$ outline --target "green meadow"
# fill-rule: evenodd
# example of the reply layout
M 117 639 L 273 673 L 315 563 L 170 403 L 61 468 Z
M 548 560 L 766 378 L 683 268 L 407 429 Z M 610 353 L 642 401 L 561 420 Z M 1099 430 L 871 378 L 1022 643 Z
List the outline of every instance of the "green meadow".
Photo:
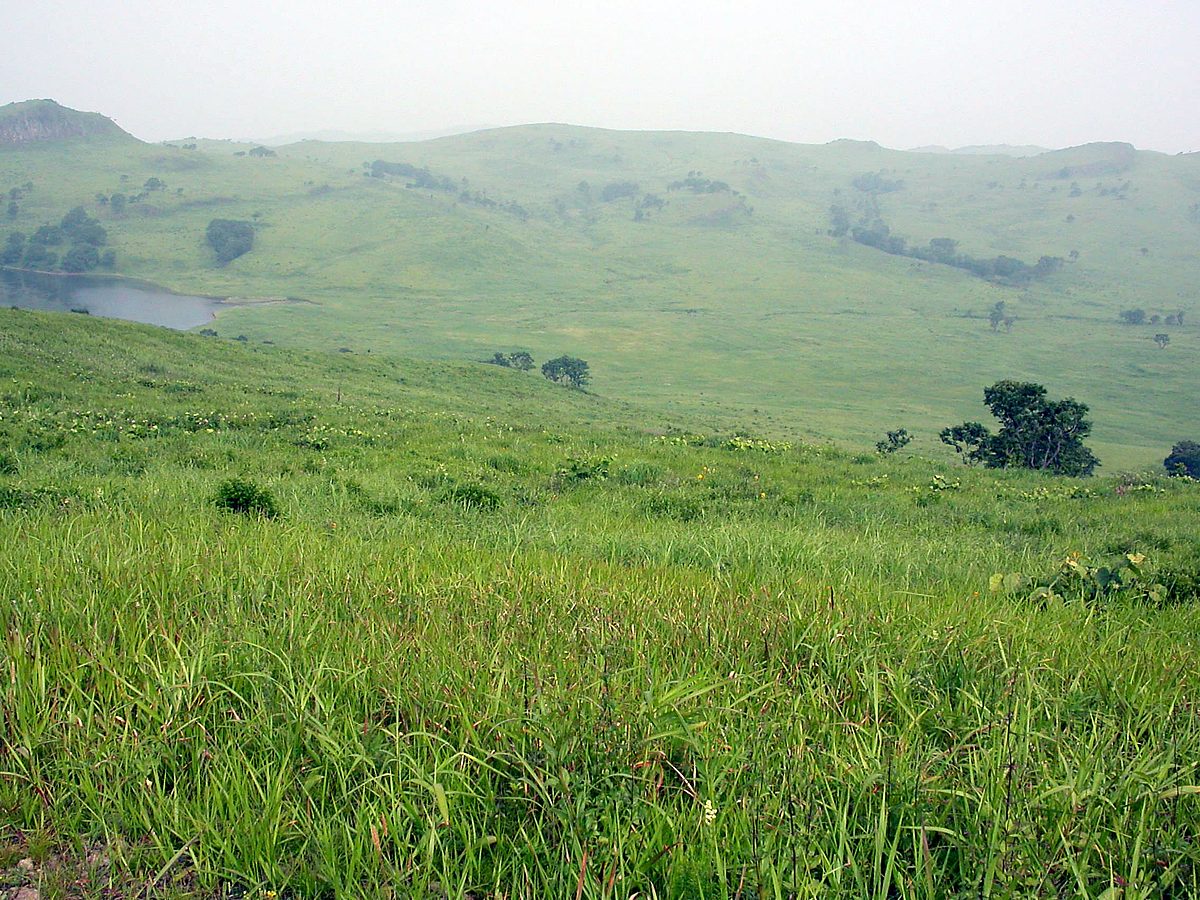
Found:
M 946 454 L 935 436 L 944 425 L 981 417 L 980 391 L 1001 377 L 1033 380 L 1092 407 L 1096 451 L 1108 472 L 1156 467 L 1176 440 L 1195 438 L 1194 373 L 1200 365 L 1195 285 L 1200 277 L 1200 157 L 1134 151 L 1126 145 L 1099 144 L 1025 158 L 899 152 L 856 141 L 808 147 L 736 135 L 611 131 L 540 124 L 408 144 L 298 143 L 255 157 L 253 145 L 190 139 L 159 146 L 106 136 L 0 151 L 0 187 L 33 184 L 6 226 L 28 233 L 80 203 L 108 229 L 119 273 L 145 278 L 178 291 L 244 298 L 298 298 L 296 303 L 239 305 L 220 315 L 217 331 L 294 347 L 394 354 L 446 362 L 486 359 L 496 350 L 528 349 L 538 361 L 566 353 L 589 360 L 597 392 L 703 423 L 710 431 L 740 427 L 779 437 L 867 448 L 887 429 L 906 427 L 925 454 Z M 882 222 L 914 248 L 947 237 L 973 257 L 1011 256 L 1033 266 L 1043 255 L 1066 260 L 1059 271 L 1021 286 L 992 283 L 954 267 L 893 255 L 829 233 L 835 205 L 854 223 Z M 254 251 L 220 267 L 203 236 L 214 217 L 255 222 Z M 1133 307 L 1162 318 L 1185 311 L 1183 325 L 1124 325 L 1118 313 Z M 166 184 L 118 214 L 96 197 L 138 193 L 150 177 Z M 431 187 L 401 175 L 368 177 L 377 161 L 426 169 Z M 1001 300 L 1014 320 L 1011 329 L 990 329 L 987 314 Z M 1163 351 L 1152 340 L 1160 331 L 1171 338 Z
M 192 230 L 212 211 L 177 209 L 112 227 L 124 268 L 191 290 L 257 293 L 305 284 L 309 304 L 230 312 L 216 328 L 252 337 L 244 342 L 74 316 L 0 309 L 0 889 L 34 884 L 45 897 L 789 898 L 794 897 L 1185 897 L 1200 894 L 1199 492 L 1194 482 L 1148 474 L 1072 479 L 970 468 L 912 446 L 886 458 L 837 443 L 714 426 L 719 405 L 682 397 L 664 412 L 638 402 L 665 399 L 664 358 L 637 341 L 677 341 L 680 327 L 717 337 L 703 314 L 588 350 L 604 329 L 563 330 L 611 312 L 577 294 L 528 294 L 488 301 L 493 331 L 453 294 L 470 278 L 501 283 L 488 268 L 414 274 L 422 295 L 384 297 L 383 281 L 405 266 L 405 239 L 393 235 L 394 263 L 359 270 L 359 295 L 333 288 L 338 252 L 313 260 L 278 238 L 314 201 L 300 197 L 263 211 L 262 246 L 224 271 L 206 264 Z M 531 373 L 382 352 L 440 332 L 428 356 L 467 357 L 497 345 L 519 319 L 545 336 L 524 346 L 585 350 L 610 397 L 630 387 L 627 403 L 557 386 Z M 346 172 L 329 204 L 370 217 L 402 209 L 405 233 L 418 230 L 429 199 Z M 1019 357 L 1060 327 L 1023 319 L 1010 335 L 942 314 L 936 326 Z M 1159 439 L 1158 387 L 1106 431 L 1116 448 Z M 855 403 L 869 420 L 898 386 L 863 370 L 873 397 L 819 398 L 849 445 Z M 580 254 L 652 253 L 604 219 L 579 231 Z M 710 294 L 711 320 L 744 322 L 746 342 L 768 303 L 747 291 L 745 306 Z M 800 401 L 771 384 L 752 402 L 801 431 Z M 486 231 L 474 247 L 501 267 L 528 264 L 538 242 L 516 243 L 506 258 Z M 703 230 L 681 280 L 698 285 L 705 247 L 751 238 Z M 954 275 L 922 270 L 903 291 L 945 300 Z M 1159 383 L 1186 353 L 1185 329 L 1156 360 Z M 309 171 L 301 149 L 262 162 L 279 175 Z M 259 499 L 260 513 L 221 508 L 218 496 Z M 1114 326 L 1107 344 L 1130 357 L 1142 348 Z M 885 261 L 871 258 L 860 285 L 885 284 Z M 430 235 L 452 214 L 478 226 L 474 212 L 428 213 Z M 833 246 L 822 259 L 832 269 L 861 248 Z M 308 247 L 352 238 L 312 227 Z M 623 302 L 664 318 L 627 283 Z M 740 391 L 741 366 L 708 375 Z M 963 281 L 981 306 L 999 288 Z M 852 319 L 880 330 L 901 312 Z M 317 334 L 343 314 L 359 327 Z M 1083 326 L 1108 335 L 1108 309 Z M 268 271 L 288 259 L 310 277 Z M 213 157 L 214 173 L 252 165 Z M 826 242 L 809 227 L 796 246 Z M 492 227 L 511 236 L 537 222 Z M 671 287 L 645 287 L 661 306 Z M 611 235 L 589 252 L 587 233 Z

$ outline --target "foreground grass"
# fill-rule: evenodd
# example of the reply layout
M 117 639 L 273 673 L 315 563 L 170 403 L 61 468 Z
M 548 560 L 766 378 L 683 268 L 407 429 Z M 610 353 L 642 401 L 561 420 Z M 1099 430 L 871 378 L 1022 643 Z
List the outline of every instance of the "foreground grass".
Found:
M 129 326 L 2 311 L 6 391 L 0 429 L 0 632 L 0 814 L 13 858 L 29 854 L 50 894 L 158 888 L 191 895 L 273 891 L 299 896 L 720 897 L 859 896 L 1190 896 L 1200 889 L 1200 744 L 1195 485 L 1146 477 L 1073 482 L 760 443 L 749 447 L 625 428 L 637 413 L 512 372 L 293 355 Z M 1160 606 L 1125 597 L 1045 603 L 987 590 L 991 573 L 1051 574 L 1071 550 L 1101 562 L 1139 551 L 1169 594 Z M 247 476 L 273 492 L 283 514 L 273 521 L 218 512 L 209 500 L 225 476 Z

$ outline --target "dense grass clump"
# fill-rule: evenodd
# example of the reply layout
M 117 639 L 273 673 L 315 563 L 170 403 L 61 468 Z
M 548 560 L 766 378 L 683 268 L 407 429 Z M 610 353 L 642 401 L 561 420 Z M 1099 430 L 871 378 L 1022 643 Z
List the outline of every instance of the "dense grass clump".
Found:
M 214 503 L 217 508 L 229 512 L 259 516 L 268 519 L 276 518 L 280 513 L 274 497 L 270 491 L 257 485 L 253 482 L 242 478 L 229 478 L 220 483 L 214 497 Z
M 299 354 L 130 326 L 0 311 L 0 358 L 44 392 L 7 408 L 0 428 L 23 464 L 0 488 L 60 498 L 0 507 L 0 870 L 9 884 L 37 882 L 45 895 L 158 890 L 186 896 L 628 898 L 1196 896 L 1200 889 L 1200 603 L 1194 590 L 1197 484 L 1165 477 L 1075 480 L 955 467 L 902 453 L 853 457 L 833 448 L 701 432 L 489 366 L 443 368 L 392 360 Z M 276 492 L 287 523 L 226 515 L 211 502 L 213 483 L 247 472 Z

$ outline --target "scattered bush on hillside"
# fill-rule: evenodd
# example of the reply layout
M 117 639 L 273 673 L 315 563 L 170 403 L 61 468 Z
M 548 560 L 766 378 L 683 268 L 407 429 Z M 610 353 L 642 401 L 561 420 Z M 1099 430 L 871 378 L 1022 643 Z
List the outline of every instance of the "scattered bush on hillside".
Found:
M 1071 476 L 1090 476 L 1099 461 L 1082 441 L 1091 431 L 1091 422 L 1085 417 L 1089 407 L 1071 398 L 1058 401 L 1047 401 L 1045 387 L 1035 383 L 1004 380 L 984 389 L 984 402 L 1001 424 L 1000 432 L 993 435 L 982 423 L 970 422 L 943 429 L 940 435 L 942 442 L 954 448 L 968 463 L 979 462 L 990 468 L 1022 467 Z
M 246 515 L 253 515 L 268 519 L 279 517 L 280 511 L 272 494 L 268 489 L 259 487 L 250 480 L 238 478 L 230 478 L 221 482 L 214 497 L 214 503 L 217 508 L 226 511 Z
M 902 190 L 905 185 L 903 180 L 886 178 L 883 172 L 871 172 L 861 174 L 853 179 L 852 184 L 858 191 L 875 194 L 896 192 Z
M 675 191 L 686 190 L 698 194 L 728 192 L 732 192 L 730 185 L 724 182 L 691 176 L 669 183 L 667 187 L 668 191 Z
M 546 362 L 541 368 L 542 373 L 547 379 L 560 384 L 564 384 L 580 390 L 590 382 L 590 375 L 588 363 L 584 360 L 564 355 Z
M 618 182 L 612 182 L 604 186 L 601 192 L 601 200 L 604 202 L 611 202 L 616 200 L 635 196 L 639 191 L 639 185 L 631 181 L 622 181 Z
M 252 250 L 255 235 L 253 226 L 248 222 L 214 218 L 209 224 L 206 230 L 207 241 L 214 251 L 219 263 L 226 264 Z
M 887 431 L 885 439 L 876 442 L 875 446 L 878 453 L 882 455 L 889 455 L 896 452 L 911 442 L 911 436 L 904 427 L 893 431 Z
M 1148 320 L 1146 310 L 1139 308 L 1121 311 L 1118 316 L 1121 322 L 1130 325 L 1144 325 Z
M 452 192 L 459 190 L 459 183 L 446 176 L 436 175 L 426 168 L 406 163 L 393 163 L 382 160 L 375 160 L 370 167 L 370 176 L 376 178 L 382 178 L 388 176 L 399 176 L 409 179 L 405 187 Z
M 518 351 L 506 354 L 496 351 L 490 360 L 485 361 L 489 364 L 526 371 L 532 370 L 534 361 L 530 353 L 526 351 Z
M 1188 440 L 1184 440 L 1175 444 L 1170 453 L 1164 461 L 1164 466 L 1168 474 L 1172 476 L 1184 476 L 1200 480 L 1200 443 Z

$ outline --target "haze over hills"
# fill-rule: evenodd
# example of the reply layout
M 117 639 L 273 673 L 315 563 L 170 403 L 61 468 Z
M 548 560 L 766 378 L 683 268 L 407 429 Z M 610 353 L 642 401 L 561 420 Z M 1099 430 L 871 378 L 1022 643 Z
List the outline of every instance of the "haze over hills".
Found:
M 953 149 L 938 145 L 932 145 L 912 148 L 911 152 L 923 152 L 962 155 L 996 155 L 1018 157 L 1036 156 L 1042 153 L 1049 152 L 1050 148 L 1031 145 L 1016 145 L 999 144 L 995 145 L 974 145 L 961 147 Z
M 0 154 L 0 186 L 34 183 L 7 227 L 29 233 L 82 202 L 108 229 L 119 273 L 143 277 L 177 290 L 240 297 L 301 297 L 308 303 L 239 307 L 220 316 L 218 331 L 295 345 L 483 360 L 497 350 L 528 349 L 539 360 L 567 352 L 590 360 L 599 392 L 770 434 L 799 434 L 869 446 L 885 428 L 908 427 L 923 452 L 941 453 L 935 433 L 950 422 L 979 417 L 981 387 L 1004 376 L 1034 379 L 1092 406 L 1098 453 L 1107 466 L 1151 465 L 1196 424 L 1190 374 L 1200 365 L 1194 309 L 1200 272 L 1200 158 L 1138 151 L 1126 143 L 1096 144 L 1024 157 L 894 151 L 862 140 L 803 146 L 733 134 L 613 131 L 564 125 L 531 125 L 407 143 L 302 142 L 255 154 L 255 145 L 206 140 L 184 147 L 95 140 L 85 153 L 73 142 L 9 148 Z M 213 218 L 253 222 L 254 250 L 220 266 L 204 238 Z M 119 192 L 141 196 L 118 215 L 94 198 Z M 1124 325 L 1117 316 L 1129 308 L 1144 308 L 1147 326 Z M 999 303 L 1008 324 L 994 329 L 988 319 Z M 1151 338 L 1166 329 L 1171 344 L 1161 351 Z M 163 188 L 139 190 L 152 178 Z

